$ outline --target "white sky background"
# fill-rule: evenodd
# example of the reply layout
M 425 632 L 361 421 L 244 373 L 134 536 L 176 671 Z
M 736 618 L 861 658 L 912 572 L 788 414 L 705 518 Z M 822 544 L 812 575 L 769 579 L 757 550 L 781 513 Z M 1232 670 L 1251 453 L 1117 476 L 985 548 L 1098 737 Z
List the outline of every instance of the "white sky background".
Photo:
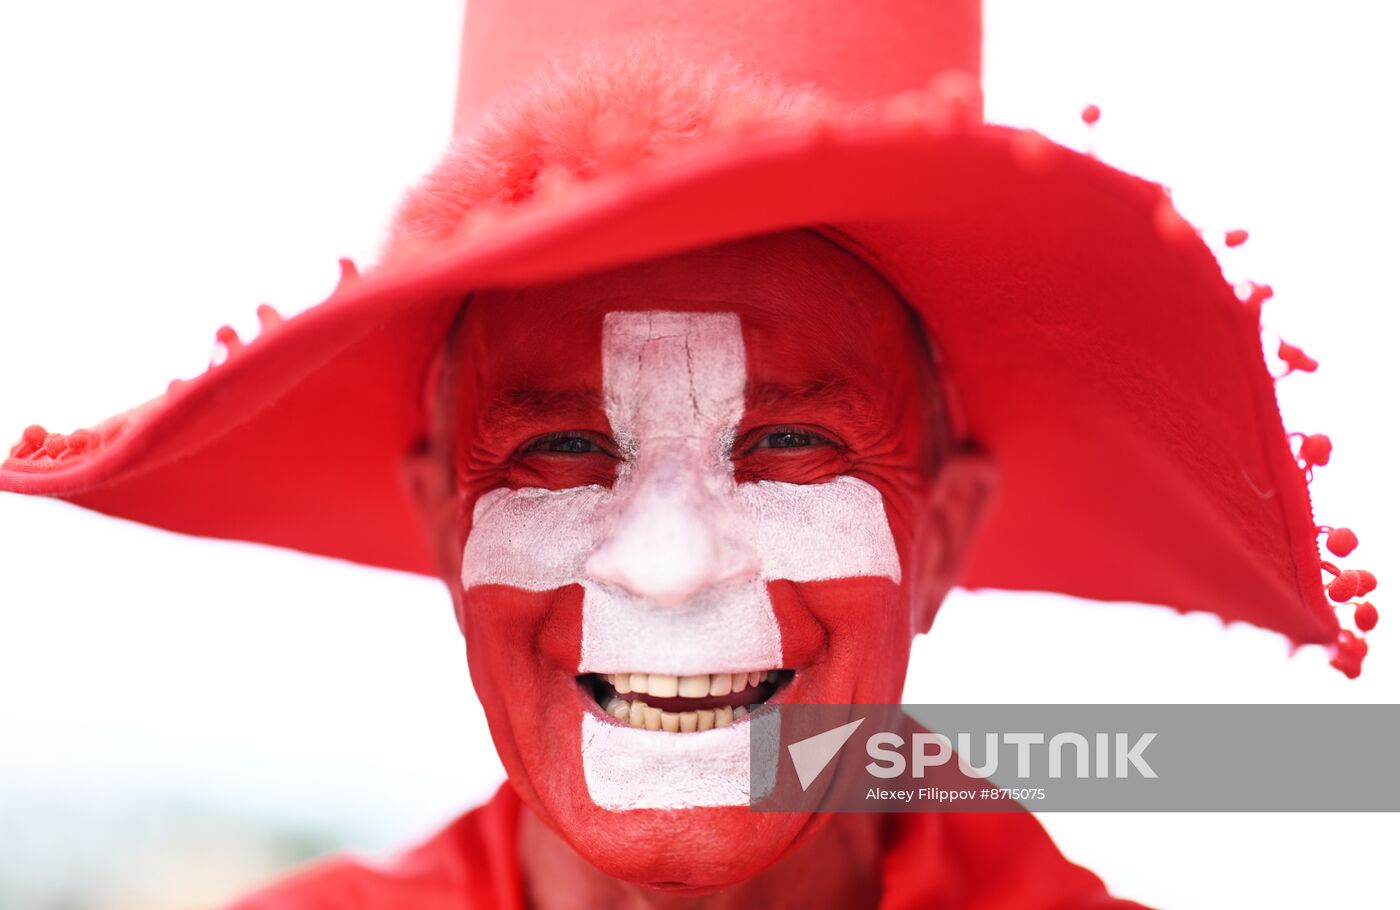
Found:
M 1393 702 L 1400 700 L 1400 608 L 1387 609 L 1396 578 L 1395 402 L 1396 213 L 1400 208 L 1392 125 L 1400 83 L 1397 23 L 1385 4 L 1145 3 L 989 1 L 985 77 L 989 120 L 1031 126 L 1075 148 L 1088 141 L 1077 112 L 1090 100 L 1104 109 L 1093 147 L 1109 163 L 1170 184 L 1184 213 L 1216 239 L 1225 228 L 1249 228 L 1248 245 L 1222 254 L 1228 276 L 1274 284 L 1265 324 L 1322 361 L 1318 375 L 1289 377 L 1279 388 L 1288 427 L 1330 433 L 1338 449 L 1313 486 L 1318 521 L 1356 527 L 1363 543 L 1351 562 L 1377 571 L 1382 619 L 1363 678 L 1347 682 L 1312 648 L 1291 659 L 1277 636 L 1204 618 L 1043 596 L 955 595 L 916 651 L 906 701 Z M 138 1 L 0 6 L 0 435 L 7 446 L 29 422 L 68 432 L 131 406 L 204 369 L 220 323 L 251 333 L 259 301 L 297 312 L 331 289 L 337 256 L 371 257 L 399 193 L 434 160 L 450 129 L 460 10 L 455 0 L 410 3 L 246 2 L 234 5 Z M 361 848 L 378 851 L 422 835 L 492 790 L 501 773 L 471 688 L 446 596 L 435 582 L 247 545 L 188 539 L 44 501 L 0 497 L 0 851 L 35 856 L 34 868 L 82 875 L 87 857 L 35 848 L 37 825 L 57 844 L 75 844 L 81 818 L 120 819 L 170 805 L 197 806 L 243 818 L 330 827 Z M 1118 893 L 1162 908 L 1380 906 L 1395 902 L 1400 817 L 1350 815 L 1060 815 L 1044 819 L 1068 854 L 1098 871 Z

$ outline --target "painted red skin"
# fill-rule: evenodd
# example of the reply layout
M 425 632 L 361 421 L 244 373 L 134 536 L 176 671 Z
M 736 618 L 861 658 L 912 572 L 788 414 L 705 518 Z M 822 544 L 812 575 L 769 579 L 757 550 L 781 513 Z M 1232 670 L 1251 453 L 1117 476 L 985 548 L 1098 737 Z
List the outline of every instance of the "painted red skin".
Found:
M 735 447 L 736 479 L 811 483 L 850 473 L 880 490 L 901 561 L 903 584 L 868 577 L 804 583 L 771 581 L 770 594 L 783 638 L 783 665 L 797 672 L 777 700 L 819 703 L 890 703 L 900 699 L 913 634 L 932 614 L 910 609 L 910 580 L 929 577 L 928 568 L 911 564 L 913 517 L 938 487 L 932 465 L 940 446 L 927 408 L 937 388 L 901 302 L 875 273 L 833 243 L 811 232 L 791 232 L 636 265 L 548 287 L 486 292 L 473 297 L 453 342 L 445 387 L 450 432 L 473 445 L 452 453 L 457 503 L 452 553 L 461 554 L 476 497 L 499 486 L 565 487 L 611 481 L 615 461 L 610 453 L 566 454 L 521 450 L 540 434 L 583 430 L 607 449 L 609 427 L 601 406 L 601 325 L 606 312 L 652 309 L 739 313 L 747 352 L 749 389 Z M 449 562 L 443 573 L 453 591 L 473 678 L 503 763 L 528 807 L 582 857 L 612 878 L 689 892 L 710 891 L 751 878 L 790 852 L 821 826 L 821 816 L 752 813 L 745 807 L 615 812 L 601 809 L 589 799 L 580 758 L 580 711 L 607 717 L 577 685 L 582 595 L 577 584 L 543 593 L 490 584 L 461 591 L 459 565 Z M 813 430 L 834 443 L 801 449 L 745 449 L 766 428 L 793 425 Z M 963 504 L 938 527 L 970 529 L 979 504 L 952 496 Z M 916 549 L 937 554 L 945 570 L 966 541 L 952 538 Z M 829 390 L 817 397 L 788 394 L 800 388 Z

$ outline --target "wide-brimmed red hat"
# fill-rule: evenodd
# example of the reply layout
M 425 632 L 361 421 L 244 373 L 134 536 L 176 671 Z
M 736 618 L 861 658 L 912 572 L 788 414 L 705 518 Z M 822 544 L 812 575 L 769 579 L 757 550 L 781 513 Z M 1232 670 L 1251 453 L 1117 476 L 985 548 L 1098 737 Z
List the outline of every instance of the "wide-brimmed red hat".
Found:
M 454 142 L 438 166 L 406 200 L 380 263 L 360 276 L 350 265 L 330 299 L 285 322 L 263 307 L 261 334 L 245 344 L 227 327 L 217 335 L 228 357 L 204 374 L 94 428 L 61 435 L 31 426 L 0 469 L 0 490 L 60 497 L 92 509 L 187 533 L 260 542 L 413 572 L 433 572 L 432 550 L 401 473 L 405 455 L 423 445 L 425 372 L 468 293 L 480 287 L 535 284 L 731 239 L 802 226 L 817 228 L 880 271 L 923 318 L 952 393 L 957 430 L 997 461 L 1001 484 L 961 584 L 1202 609 L 1333 648 L 1333 664 L 1355 676 L 1375 611 L 1362 610 L 1364 629 L 1343 629 L 1332 604 L 1369 593 L 1374 577 L 1320 560 L 1318 534 L 1339 557 L 1356 546 L 1351 531 L 1315 528 L 1305 479 L 1331 448 L 1324 437 L 1289 436 L 1282 425 L 1259 333 L 1265 287 L 1237 296 L 1197 232 L 1176 213 L 1164 189 L 1026 131 L 983 124 L 980 99 L 980 9 L 976 0 L 780 0 L 663 4 L 647 1 L 473 0 L 467 7 Z M 1312 366 L 1300 351 L 1283 349 L 1290 367 Z

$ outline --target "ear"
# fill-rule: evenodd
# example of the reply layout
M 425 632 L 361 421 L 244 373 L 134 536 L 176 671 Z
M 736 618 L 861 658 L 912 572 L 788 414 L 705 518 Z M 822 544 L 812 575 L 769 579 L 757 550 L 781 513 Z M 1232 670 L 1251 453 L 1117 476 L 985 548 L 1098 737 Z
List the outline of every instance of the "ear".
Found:
M 449 589 L 455 592 L 457 587 L 452 581 L 460 576 L 460 555 L 457 538 L 458 505 L 450 472 L 442 455 L 428 444 L 423 443 L 405 456 L 401 469 L 403 480 L 422 520 L 424 532 L 432 549 L 440 577 L 447 581 Z
M 995 494 L 998 475 L 994 464 L 983 452 L 956 451 L 941 467 L 936 478 L 927 490 L 915 521 L 911 560 L 911 610 L 915 634 L 927 632 L 939 607 L 950 589 L 958 580 L 984 515 Z

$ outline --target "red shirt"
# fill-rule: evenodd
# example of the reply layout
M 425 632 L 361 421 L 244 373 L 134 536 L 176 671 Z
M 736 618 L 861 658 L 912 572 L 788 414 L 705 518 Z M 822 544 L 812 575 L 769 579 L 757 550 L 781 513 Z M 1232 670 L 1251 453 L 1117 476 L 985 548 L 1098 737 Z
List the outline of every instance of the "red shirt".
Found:
M 958 908 L 962 910 L 1091 910 L 1141 910 L 1140 905 L 1111 897 L 1095 874 L 1065 859 L 1036 819 L 1027 812 L 1000 813 L 914 813 L 891 816 L 890 834 L 883 857 L 881 910 L 913 908 Z M 428 841 L 384 865 L 341 858 L 320 862 L 239 902 L 229 910 L 462 910 L 466 908 L 526 910 L 516 852 L 519 820 L 523 807 L 514 790 L 506 783 L 487 804 L 466 813 Z

